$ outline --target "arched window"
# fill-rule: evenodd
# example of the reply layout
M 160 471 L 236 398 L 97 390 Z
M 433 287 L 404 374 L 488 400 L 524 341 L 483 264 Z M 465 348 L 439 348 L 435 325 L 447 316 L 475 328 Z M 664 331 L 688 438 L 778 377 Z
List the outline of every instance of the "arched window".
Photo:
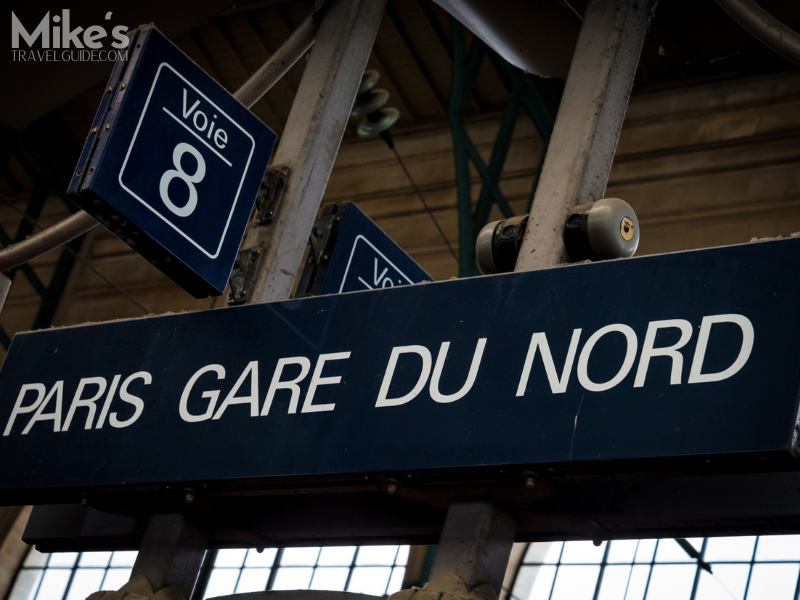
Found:
M 347 591 L 385 596 L 401 589 L 409 546 L 367 546 L 292 548 L 281 549 L 269 548 L 259 551 L 252 549 L 229 549 L 216 551 L 209 568 L 202 578 L 206 583 L 199 599 L 228 594 L 277 589 L 309 589 Z M 17 575 L 8 600 L 84 600 L 90 593 L 102 589 L 118 589 L 128 580 L 137 552 L 96 552 L 43 554 L 31 548 Z
M 710 573 L 675 539 L 614 540 L 596 546 L 591 542 L 530 543 L 519 569 L 512 590 L 513 600 L 800 600 L 800 535 L 773 536 L 694 538 L 686 540 L 709 568 Z

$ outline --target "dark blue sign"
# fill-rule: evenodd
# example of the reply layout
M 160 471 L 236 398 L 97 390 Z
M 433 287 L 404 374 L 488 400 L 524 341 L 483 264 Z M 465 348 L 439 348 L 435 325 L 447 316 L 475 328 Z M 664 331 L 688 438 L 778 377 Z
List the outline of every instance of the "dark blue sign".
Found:
M 430 276 L 399 246 L 390 238 L 356 205 L 348 202 L 341 205 L 337 215 L 341 220 L 336 231 L 335 244 L 317 294 L 326 294 L 389 288 L 432 280 Z
M 276 135 L 222 87 L 153 27 L 144 27 L 133 40 L 131 58 L 115 68 L 73 178 L 70 192 L 82 207 L 196 296 L 222 293 L 231 271 Z
M 800 238 L 780 241 L 443 282 L 26 333 L 15 336 L 0 376 L 0 497 L 29 502 L 55 490 L 157 483 L 236 481 L 258 478 L 306 477 L 511 466 L 590 465 L 635 459 L 655 461 L 693 457 L 772 458 L 793 464 L 800 385 L 800 276 Z

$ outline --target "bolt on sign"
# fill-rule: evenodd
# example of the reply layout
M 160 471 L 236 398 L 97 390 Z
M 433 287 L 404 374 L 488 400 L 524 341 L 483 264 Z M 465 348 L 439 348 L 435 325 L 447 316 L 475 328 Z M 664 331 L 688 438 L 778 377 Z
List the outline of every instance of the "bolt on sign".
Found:
M 746 245 L 286 301 L 17 334 L 0 373 L 0 502 L 33 503 L 97 488 L 205 482 L 209 485 L 270 480 L 272 485 L 292 485 L 292 478 L 453 470 L 469 473 L 484 467 L 610 468 L 636 459 L 654 465 L 714 457 L 794 470 L 800 384 L 799 238 Z
M 139 253 L 197 297 L 220 294 L 226 286 L 276 135 L 211 77 L 151 25 L 134 31 L 129 60 L 116 63 L 68 190 L 71 198 Z

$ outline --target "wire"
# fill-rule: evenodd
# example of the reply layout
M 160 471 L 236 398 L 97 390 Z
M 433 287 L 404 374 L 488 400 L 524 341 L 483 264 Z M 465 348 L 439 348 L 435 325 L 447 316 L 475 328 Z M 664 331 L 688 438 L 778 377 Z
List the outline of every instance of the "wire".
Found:
M 68 245 L 64 245 L 64 250 L 68 252 L 79 262 L 88 268 L 107 283 L 116 291 L 125 297 L 146 314 L 151 314 L 152 311 L 124 290 L 107 276 L 85 259 Z M 5 196 L 1 196 L 3 203 L 22 216 L 21 217 L 42 231 L 46 228 L 38 221 L 14 205 Z
M 422 203 L 426 211 L 448 249 L 456 264 L 460 267 L 459 259 L 438 221 L 423 195 L 416 184 L 403 160 L 399 154 L 395 146 L 394 141 L 388 131 L 383 131 L 380 135 L 388 147 L 393 153 L 415 193 Z

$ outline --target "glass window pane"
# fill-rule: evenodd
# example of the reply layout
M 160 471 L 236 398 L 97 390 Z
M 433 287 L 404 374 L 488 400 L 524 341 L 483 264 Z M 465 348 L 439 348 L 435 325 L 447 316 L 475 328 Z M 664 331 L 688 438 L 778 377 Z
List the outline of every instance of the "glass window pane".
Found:
M 692 589 L 697 568 L 695 564 L 690 565 L 657 565 L 653 567 L 648 587 L 646 600 L 671 600 L 689 598 Z
M 390 579 L 388 587 L 386 591 L 387 594 L 392 594 L 401 590 L 402 588 L 402 584 L 405 572 L 405 566 L 398 566 L 393 569 Z
M 695 561 L 678 543 L 675 539 L 667 538 L 658 541 L 657 549 L 655 558 L 656 562 L 693 562 Z M 699 552 L 702 546 L 702 538 L 694 538 L 687 540 L 694 549 Z
M 637 549 L 638 540 L 615 540 L 611 542 L 608 558 L 608 563 L 632 563 Z
M 359 548 L 356 560 L 356 565 L 393 565 L 398 551 L 398 546 L 394 545 L 388 545 L 386 546 L 363 546 Z
M 630 581 L 628 585 L 628 591 L 625 600 L 641 600 L 644 596 L 651 568 L 649 565 L 635 565 L 631 574 Z
M 736 537 L 718 537 L 708 538 L 704 556 L 706 561 L 710 562 L 721 561 L 751 561 L 753 554 L 753 550 L 756 540 L 755 536 L 740 536 Z
M 41 553 L 37 550 L 35 548 L 31 548 L 24 562 L 24 566 L 28 566 L 32 567 L 37 566 L 45 566 L 48 558 L 49 558 L 49 554 L 45 554 Z
M 40 584 L 37 594 L 37 598 L 46 599 L 58 599 L 63 596 L 72 573 L 70 569 L 48 569 L 45 573 Z
M 698 600 L 731 600 L 732 598 L 741 599 L 744 595 L 749 568 L 749 564 L 738 564 L 734 565 L 713 565 L 713 575 L 701 570 L 697 596 Z
M 626 596 L 626 591 L 629 586 L 629 581 L 631 578 L 631 567 L 626 565 L 610 565 L 605 568 L 603 574 L 600 592 L 598 596 L 598 600 L 624 600 Z M 631 551 L 631 559 L 633 553 Z
M 85 600 L 90 594 L 101 590 L 103 579 L 105 574 L 105 570 L 101 568 L 82 568 L 77 569 L 72 580 L 66 600 Z M 108 557 L 110 560 L 110 552 Z
M 248 552 L 246 549 L 222 549 L 217 551 L 216 558 L 214 564 L 215 567 L 222 567 L 237 568 L 242 566 Z
M 322 547 L 318 560 L 318 565 L 333 566 L 347 566 L 351 565 L 357 548 L 356 546 L 343 546 L 335 547 Z
M 313 572 L 313 568 L 309 567 L 280 567 L 275 578 L 272 589 L 279 590 L 292 590 L 307 589 L 311 580 Z
M 556 566 L 522 566 L 518 573 L 514 588 L 514 596 L 520 600 L 538 600 L 542 598 L 549 598 L 556 572 Z
M 271 569 L 265 568 L 245 568 L 242 569 L 236 589 L 237 593 L 253 592 L 266 590 Z
M 400 565 L 404 565 L 403 566 L 407 564 L 410 548 L 411 547 L 407 545 L 403 545 L 399 547 L 397 556 L 394 564 Z
M 127 583 L 130 578 L 131 572 L 131 568 L 110 568 L 106 573 L 102 586 L 102 590 L 117 590 Z
M 797 564 L 789 565 L 765 565 L 754 565 L 749 588 L 747 600 L 793 600 L 797 583 L 799 569 Z
M 315 566 L 320 551 L 320 547 L 308 547 L 306 548 L 288 548 L 284 549 L 280 560 L 280 565 Z
M 316 590 L 344 591 L 346 585 L 349 572 L 349 567 L 320 567 L 315 570 L 310 588 Z
M 82 567 L 108 567 L 112 553 L 110 552 L 83 552 L 77 564 Z
M 133 567 L 138 553 L 137 551 L 116 551 L 118 552 L 113 552 L 110 564 L 113 567 Z
M 357 567 L 353 569 L 347 591 L 351 592 L 378 595 L 383 595 L 388 585 L 389 578 L 391 575 L 391 568 L 387 567 Z
M 563 542 L 543 542 L 539 543 L 531 543 L 524 559 L 524 563 L 529 564 L 535 564 L 539 563 L 548 564 L 554 564 L 558 562 L 563 546 Z
M 656 546 L 657 540 L 653 539 L 641 539 L 635 557 L 635 563 L 647 563 L 652 562 Z
M 267 548 L 259 552 L 255 549 L 250 549 L 247 554 L 244 564 L 248 567 L 272 567 L 274 563 L 277 552 L 276 548 Z
M 43 573 L 41 569 L 24 569 L 19 572 L 15 581 L 13 589 L 8 600 L 32 600 L 33 598 Z
M 800 535 L 771 535 L 769 536 L 761 536 L 759 540 L 756 552 L 756 560 L 760 561 L 765 560 L 800 560 Z
M 219 596 L 233 594 L 238 578 L 239 570 L 234 568 L 215 568 L 211 571 L 204 595 L 204 599 Z
M 563 566 L 559 568 L 550 600 L 592 600 L 596 585 L 600 568 L 596 566 Z
M 68 568 L 74 566 L 78 557 L 78 552 L 59 552 L 57 553 L 52 553 L 48 562 L 48 567 L 61 567 Z
M 595 546 L 593 542 L 589 541 L 571 541 L 565 543 L 563 552 L 561 558 L 561 563 L 580 563 L 599 564 L 602 560 L 605 550 L 606 542 L 602 542 L 600 546 Z

